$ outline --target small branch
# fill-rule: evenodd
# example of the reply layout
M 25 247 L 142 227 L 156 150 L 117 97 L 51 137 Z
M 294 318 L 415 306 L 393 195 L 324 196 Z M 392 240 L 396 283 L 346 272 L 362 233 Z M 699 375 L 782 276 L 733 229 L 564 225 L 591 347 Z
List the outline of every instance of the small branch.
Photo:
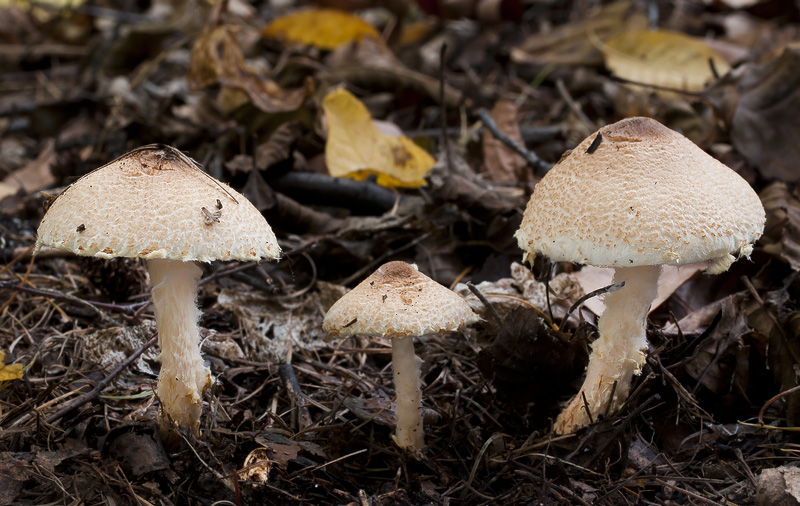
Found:
M 37 289 L 27 287 L 8 281 L 0 281 L 0 289 L 10 289 L 44 297 L 57 299 L 66 300 L 88 307 L 101 317 L 107 323 L 117 326 L 121 326 L 122 324 L 109 316 L 99 308 L 103 308 L 125 312 L 132 311 L 150 302 L 145 302 L 137 303 L 124 306 L 115 304 L 96 302 L 91 302 L 72 295 L 57 291 Z
M 136 360 L 151 346 L 157 341 L 157 333 L 139 349 L 132 354 L 126 359 L 106 377 L 97 383 L 91 391 L 74 401 L 46 419 L 47 423 L 53 423 L 85 404 L 97 399 L 105 388 L 123 371 L 132 363 Z
M 577 102 L 572 98 L 562 79 L 556 79 L 556 86 L 557 90 L 568 106 L 584 124 L 590 132 L 596 131 L 596 126 L 588 117 Z
M 440 108 L 441 130 L 441 134 L 444 154 L 447 168 L 449 173 L 453 173 L 452 163 L 450 153 L 449 141 L 447 133 L 447 107 L 444 99 L 445 91 L 445 76 L 447 44 L 443 43 L 440 49 L 440 83 L 439 92 Z
M 778 400 L 782 397 L 790 394 L 800 390 L 800 385 L 797 385 L 781 392 L 777 394 L 765 402 L 761 408 L 758 414 L 758 421 L 760 425 L 764 425 L 763 418 L 765 412 L 769 406 Z
M 282 364 L 278 370 L 281 381 L 288 394 L 292 404 L 298 415 L 297 419 L 298 427 L 298 432 L 302 431 L 312 424 L 310 413 L 305 398 L 295 374 L 294 370 L 291 364 Z
M 529 150 L 518 142 L 500 131 L 490 113 L 484 108 L 479 108 L 476 113 L 485 125 L 496 138 L 508 147 L 518 153 L 525 159 L 529 166 L 540 172 L 544 173 L 548 171 L 552 166 L 540 158 L 533 152 Z
M 625 281 L 621 281 L 621 282 L 597 289 L 585 295 L 576 301 L 567 311 L 561 320 L 559 328 L 563 329 L 570 315 L 580 306 L 590 298 L 618 290 L 625 286 Z

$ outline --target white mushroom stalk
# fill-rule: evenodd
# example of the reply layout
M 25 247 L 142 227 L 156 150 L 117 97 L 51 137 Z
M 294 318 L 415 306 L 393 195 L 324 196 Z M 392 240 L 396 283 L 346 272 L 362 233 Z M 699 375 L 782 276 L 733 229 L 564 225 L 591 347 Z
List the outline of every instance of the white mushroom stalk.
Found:
M 558 419 L 554 431 L 567 433 L 585 426 L 601 414 L 614 412 L 628 397 L 632 377 L 640 371 L 646 346 L 645 319 L 656 293 L 659 265 L 680 265 L 707 262 L 709 275 L 724 272 L 736 259 L 733 255 L 748 257 L 753 244 L 762 234 L 766 218 L 760 199 L 748 182 L 680 134 L 649 118 L 633 117 L 606 126 L 585 139 L 551 169 L 535 187 L 516 237 L 527 259 L 540 252 L 552 260 L 616 268 L 615 281 L 626 280 L 626 287 L 606 297 L 607 309 L 599 321 L 600 338 L 594 345 L 583 387 Z M 613 399 L 610 392 L 616 382 Z
M 126 257 L 147 259 L 153 287 L 152 291 L 161 348 L 162 367 L 157 390 L 162 404 L 159 419 L 162 437 L 169 441 L 176 441 L 172 428 L 188 429 L 197 436 L 202 408 L 202 396 L 211 384 L 210 370 L 205 367 L 199 350 L 198 311 L 196 306 L 197 288 L 201 272 L 195 262 L 221 260 L 254 261 L 279 258 L 280 250 L 275 235 L 261 213 L 241 194 L 205 173 L 196 162 L 173 147 L 156 144 L 138 148 L 80 178 L 57 197 L 43 218 L 38 230 L 37 249 L 44 245 L 71 251 L 78 255 L 103 258 Z
M 209 368 L 205 366 L 200 350 L 198 321 L 200 313 L 196 305 L 198 282 L 203 272 L 195 263 L 164 259 L 155 259 L 147 261 L 152 285 L 152 296 L 159 335 L 161 370 L 158 380 L 157 392 L 161 405 L 158 422 L 162 432 L 168 432 L 172 424 L 189 429 L 196 434 L 199 427 L 203 395 L 212 382 Z
M 340 338 L 355 335 L 379 336 L 392 339 L 393 370 L 396 394 L 396 432 L 393 439 L 400 448 L 422 451 L 425 444 L 423 421 L 421 414 L 421 384 L 420 367 L 422 362 L 414 352 L 413 337 L 456 331 L 479 320 L 461 297 L 418 271 L 415 265 L 395 261 L 383 265 L 351 291 L 338 300 L 328 311 L 323 322 L 323 328 L 331 337 Z
M 415 353 L 412 337 L 393 339 L 392 344 L 393 369 L 396 394 L 396 434 L 393 439 L 401 447 L 423 448 L 424 444 L 424 431 L 421 413 L 421 373 L 420 368 L 422 361 Z
M 567 433 L 598 420 L 598 415 L 616 412 L 627 398 L 633 376 L 639 374 L 646 357 L 644 351 L 648 346 L 646 336 L 646 318 L 652 303 L 656 296 L 661 265 L 615 269 L 613 283 L 626 282 L 623 288 L 606 294 L 604 298 L 606 309 L 598 321 L 599 338 L 593 343 L 585 380 L 581 389 L 562 411 L 555 422 L 554 429 L 556 433 Z

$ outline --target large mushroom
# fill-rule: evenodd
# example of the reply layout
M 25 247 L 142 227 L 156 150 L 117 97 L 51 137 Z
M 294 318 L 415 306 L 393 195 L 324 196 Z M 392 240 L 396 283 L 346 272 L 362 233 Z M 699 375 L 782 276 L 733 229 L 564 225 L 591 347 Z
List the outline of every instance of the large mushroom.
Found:
M 395 441 L 400 447 L 421 450 L 424 445 L 424 431 L 420 408 L 421 397 L 420 378 L 421 361 L 415 354 L 413 341 L 415 337 L 455 331 L 480 319 L 460 296 L 436 282 L 417 270 L 416 266 L 400 261 L 394 261 L 383 265 L 352 290 L 339 299 L 328 311 L 323 322 L 323 328 L 331 337 L 342 338 L 353 335 L 378 336 L 392 339 L 392 356 L 396 394 L 396 416 L 397 420 Z
M 561 412 L 553 429 L 558 433 L 568 433 L 587 425 L 600 414 L 618 409 L 627 398 L 633 374 L 639 374 L 645 359 L 647 314 L 656 294 L 661 266 L 708 262 L 708 274 L 724 273 L 737 258 L 749 256 L 764 227 L 765 213 L 759 198 L 747 182 L 729 168 L 707 154 L 682 135 L 649 118 L 633 117 L 604 127 L 587 138 L 548 172 L 535 188 L 516 236 L 527 260 L 539 252 L 556 261 L 564 261 L 614 268 L 614 283 L 625 281 L 624 288 L 605 296 L 606 310 L 598 321 L 599 337 L 593 344 L 585 381 L 580 391 Z
M 198 283 L 202 273 L 196 261 L 230 260 L 249 261 L 279 258 L 280 250 L 275 235 L 259 211 L 242 195 L 202 171 L 197 163 L 173 147 L 158 144 L 138 148 L 80 178 L 57 197 L 43 218 L 38 230 L 37 250 L 43 245 L 68 250 L 78 255 L 106 258 L 119 257 L 136 257 L 146 259 L 152 287 L 152 296 L 159 336 L 161 368 L 157 390 L 161 405 L 159 425 L 163 434 L 168 435 L 173 425 L 197 433 L 202 407 L 202 395 L 211 385 L 210 371 L 200 355 L 198 321 L 200 313 L 196 306 Z

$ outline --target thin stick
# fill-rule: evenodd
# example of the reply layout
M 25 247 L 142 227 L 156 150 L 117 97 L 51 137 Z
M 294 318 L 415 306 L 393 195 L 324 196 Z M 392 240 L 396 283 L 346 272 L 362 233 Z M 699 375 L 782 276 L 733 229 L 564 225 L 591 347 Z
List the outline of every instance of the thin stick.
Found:
M 449 173 L 453 172 L 450 155 L 449 140 L 447 134 L 447 110 L 445 100 L 445 60 L 447 49 L 447 43 L 442 43 L 440 50 L 440 87 L 439 92 L 440 108 L 442 140 L 446 164 Z
M 53 423 L 81 406 L 98 398 L 103 390 L 123 371 L 132 363 L 140 357 L 144 351 L 145 351 L 157 341 L 157 335 L 155 335 L 140 348 L 132 354 L 107 376 L 97 383 L 91 391 L 74 401 L 46 419 L 47 423 Z
M 557 90 L 568 106 L 578 117 L 585 125 L 588 129 L 591 132 L 596 130 L 596 126 L 588 117 L 581 108 L 579 104 L 572 98 L 562 79 L 556 79 L 556 86 Z
M 307 403 L 291 364 L 282 364 L 278 370 L 281 381 L 289 396 L 293 407 L 297 410 L 298 416 L 298 431 L 302 431 L 312 424 L 310 413 Z
M 101 317 L 105 322 L 117 326 L 121 326 L 122 324 L 109 316 L 99 308 L 101 306 L 109 307 L 109 309 L 126 310 L 124 306 L 102 303 L 96 303 L 90 302 L 72 295 L 56 291 L 29 288 L 9 281 L 0 281 L 0 289 L 10 289 L 50 298 L 68 300 L 88 307 Z M 138 303 L 133 305 L 138 307 L 142 303 Z
M 587 300 L 593 297 L 618 290 L 625 286 L 625 281 L 621 281 L 621 282 L 597 289 L 585 295 L 576 301 L 567 311 L 561 321 L 559 328 L 563 328 L 571 314 L 581 305 Z
M 480 301 L 487 309 L 497 325 L 506 335 L 506 337 L 512 338 L 513 337 L 503 324 L 503 322 L 499 315 L 493 306 L 488 300 L 477 288 L 472 282 L 467 282 L 466 285 L 469 289 Z
M 533 152 L 529 150 L 514 139 L 512 139 L 500 131 L 490 113 L 484 108 L 479 108 L 476 113 L 484 124 L 490 131 L 495 138 L 514 151 L 522 156 L 526 161 L 528 165 L 538 171 L 545 173 L 553 166 L 544 161 Z
M 759 424 L 764 425 L 763 416 L 767 408 L 772 404 L 784 396 L 800 390 L 800 385 L 797 385 L 779 393 L 768 400 L 761 408 L 758 415 L 758 420 Z

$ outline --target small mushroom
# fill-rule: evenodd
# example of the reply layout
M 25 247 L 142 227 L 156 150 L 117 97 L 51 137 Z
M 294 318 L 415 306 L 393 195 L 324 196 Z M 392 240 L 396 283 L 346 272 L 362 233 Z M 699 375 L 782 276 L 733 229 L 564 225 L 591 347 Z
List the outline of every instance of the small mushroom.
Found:
M 43 218 L 38 230 L 37 250 L 44 245 L 67 250 L 79 255 L 107 258 L 118 257 L 139 257 L 147 260 L 159 337 L 161 367 L 157 390 L 161 405 L 159 424 L 164 435 L 168 436 L 173 424 L 197 434 L 202 406 L 202 395 L 211 385 L 210 370 L 204 364 L 199 348 L 198 311 L 196 304 L 198 282 L 202 273 L 196 261 L 228 260 L 253 261 L 279 258 L 280 250 L 275 235 L 259 211 L 239 193 L 203 172 L 195 161 L 174 148 L 162 145 L 148 145 L 132 151 L 79 179 L 56 198 Z M 208 207 L 221 209 L 221 201 L 225 201 L 225 212 L 210 227 L 199 210 Z
M 400 447 L 421 450 L 424 445 L 424 432 L 420 408 L 421 397 L 420 378 L 420 360 L 414 352 L 413 337 L 456 331 L 480 319 L 460 296 L 439 284 L 417 270 L 416 266 L 396 260 L 383 265 L 351 291 L 339 299 L 328 311 L 323 322 L 323 328 L 331 337 L 342 338 L 353 335 L 381 336 L 392 339 L 392 354 L 395 385 L 397 396 L 397 421 L 395 441 Z
M 614 283 L 625 281 L 624 288 L 605 296 L 606 310 L 598 321 L 599 338 L 593 344 L 585 381 L 580 391 L 561 412 L 553 429 L 558 433 L 568 433 L 587 425 L 600 414 L 618 409 L 627 398 L 633 374 L 639 374 L 645 359 L 647 314 L 656 294 L 661 264 L 678 265 L 707 262 L 709 275 L 724 272 L 736 259 L 733 255 L 749 257 L 754 243 L 764 231 L 765 212 L 757 195 L 745 180 L 726 166 L 707 154 L 685 137 L 648 118 L 634 117 L 604 127 L 587 138 L 548 172 L 536 186 L 516 237 L 527 261 L 539 252 L 555 260 L 615 268 Z

